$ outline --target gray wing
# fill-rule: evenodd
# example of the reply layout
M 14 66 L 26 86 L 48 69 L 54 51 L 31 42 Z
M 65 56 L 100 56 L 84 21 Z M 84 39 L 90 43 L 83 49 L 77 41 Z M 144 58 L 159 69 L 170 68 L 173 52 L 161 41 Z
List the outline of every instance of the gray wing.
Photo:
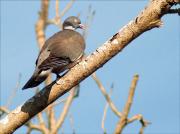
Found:
M 66 66 L 70 63 L 71 63 L 70 59 L 66 57 L 57 57 L 51 54 L 50 54 L 48 58 L 41 63 L 38 67 L 40 70 L 44 70 L 55 69 L 57 68 Z

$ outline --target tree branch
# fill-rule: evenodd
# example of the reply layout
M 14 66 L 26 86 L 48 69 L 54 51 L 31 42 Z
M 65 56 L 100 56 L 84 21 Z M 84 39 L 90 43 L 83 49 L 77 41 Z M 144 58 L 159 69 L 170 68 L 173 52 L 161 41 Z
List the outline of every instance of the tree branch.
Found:
M 119 117 L 123 116 L 122 115 L 122 113 L 118 111 L 118 110 L 114 104 L 111 100 L 110 96 L 108 95 L 105 89 L 100 81 L 97 77 L 95 73 L 93 73 L 92 76 L 99 88 L 104 96 L 110 107 L 113 112 Z
M 143 134 L 144 130 L 145 127 L 149 124 L 151 123 L 145 120 L 144 119 L 142 115 L 140 114 L 138 114 L 136 115 L 131 118 L 127 120 L 127 124 L 131 123 L 137 120 L 139 120 L 141 124 L 142 127 L 141 128 L 139 134 Z
M 45 29 L 47 25 L 48 15 L 49 4 L 49 0 L 42 0 L 41 11 L 39 13 L 39 18 L 35 26 L 36 34 L 37 39 L 40 50 L 44 44 L 45 40 L 45 34 L 44 29 Z
M 133 79 L 131 84 L 129 93 L 127 101 L 123 111 L 122 117 L 120 119 L 117 125 L 115 130 L 115 134 L 121 134 L 123 129 L 127 124 L 127 120 L 130 109 L 132 104 L 135 91 L 138 79 L 139 79 L 139 76 L 137 75 L 135 75 Z
M 65 101 L 64 107 L 61 114 L 60 115 L 60 116 L 57 121 L 56 124 L 53 129 L 51 133 L 52 134 L 54 134 L 58 131 L 59 127 L 60 129 L 64 121 L 66 116 L 67 116 L 68 112 L 69 109 L 73 100 L 75 92 L 75 88 L 77 87 L 75 87 L 71 90 L 66 102 Z
M 175 3 L 173 0 L 152 0 L 149 4 L 135 19 L 131 21 L 112 37 L 94 52 L 71 69 L 69 72 L 56 82 L 51 83 L 50 85 L 44 88 L 38 93 L 27 101 L 21 106 L 20 106 L 8 114 L 5 118 L 0 121 L 0 127 L 1 133 L 12 133 L 35 115 L 40 112 L 57 99 L 83 80 L 90 75 L 99 68 L 103 66 L 104 64 L 121 51 L 134 39 L 146 31 L 156 27 L 160 27 L 162 23 L 160 19 Z
M 105 128 L 105 120 L 107 112 L 107 111 L 109 104 L 107 100 L 105 107 L 104 108 L 103 116 L 101 124 L 101 126 L 103 130 L 103 134 L 107 134 L 107 132 Z M 113 88 L 113 84 L 110 90 L 109 97 L 111 97 L 112 92 Z
M 21 78 L 21 73 L 19 73 L 17 82 L 15 87 L 12 91 L 12 92 L 7 100 L 8 100 L 5 106 L 7 108 L 11 105 L 12 101 L 14 98 L 18 89 L 19 89 Z
M 60 16 L 60 17 L 64 16 L 67 11 L 71 8 L 75 0 L 70 0 L 69 2 L 63 10 L 61 11 Z

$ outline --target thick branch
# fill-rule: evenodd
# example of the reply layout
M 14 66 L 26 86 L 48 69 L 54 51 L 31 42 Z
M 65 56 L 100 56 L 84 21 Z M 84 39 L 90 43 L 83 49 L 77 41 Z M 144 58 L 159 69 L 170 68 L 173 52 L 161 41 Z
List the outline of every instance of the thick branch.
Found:
M 90 75 L 99 68 L 103 66 L 106 62 L 121 51 L 134 39 L 144 32 L 153 28 L 161 26 L 160 18 L 169 10 L 174 3 L 169 3 L 173 0 L 153 0 L 137 17 L 124 27 L 109 40 L 106 42 L 94 52 L 75 66 L 64 76 L 57 82 L 60 84 L 53 83 L 43 89 L 33 97 L 31 98 L 21 106 L 20 106 L 8 114 L 5 118 L 0 121 L 0 127 L 1 133 L 11 133 L 24 124 L 35 115 L 40 112 L 57 99 L 83 80 Z

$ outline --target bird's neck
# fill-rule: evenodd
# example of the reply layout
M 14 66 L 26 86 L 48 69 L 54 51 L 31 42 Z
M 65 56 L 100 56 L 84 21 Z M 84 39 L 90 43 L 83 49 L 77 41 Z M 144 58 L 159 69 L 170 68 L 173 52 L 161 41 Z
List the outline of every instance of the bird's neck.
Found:
M 62 28 L 65 30 L 75 30 L 75 28 L 71 26 L 66 26 Z

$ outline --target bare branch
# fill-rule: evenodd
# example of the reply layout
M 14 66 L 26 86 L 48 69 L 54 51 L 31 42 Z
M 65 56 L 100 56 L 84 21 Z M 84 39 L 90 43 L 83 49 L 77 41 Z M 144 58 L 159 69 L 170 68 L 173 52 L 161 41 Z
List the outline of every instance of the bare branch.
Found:
M 42 131 L 42 127 L 39 125 L 35 125 L 31 123 L 30 123 L 27 125 L 29 129 L 33 130 L 34 129 L 40 131 Z
M 61 20 L 62 16 L 59 15 L 59 0 L 56 0 L 55 5 L 55 17 L 53 19 L 47 20 L 47 24 L 52 24 L 56 25 L 59 29 L 62 29 L 62 24 Z
M 72 134 L 75 134 L 74 121 L 72 114 L 69 114 L 70 125 L 72 129 Z
M 41 112 L 37 114 L 37 117 L 40 125 L 45 126 L 45 124 L 42 114 L 42 112 Z
M 56 18 L 60 19 L 59 10 L 59 0 L 56 0 L 55 4 L 55 8 Z
M 107 111 L 109 105 L 107 101 L 104 109 L 104 111 L 102 121 L 101 126 L 103 130 L 103 133 L 106 134 L 107 132 L 105 128 L 105 120 L 107 112 Z M 109 96 L 110 98 L 113 90 L 113 85 L 112 88 L 110 90 Z
M 144 32 L 156 27 L 160 27 L 162 23 L 160 19 L 166 13 L 164 12 L 168 10 L 176 3 L 169 4 L 171 0 L 153 0 L 135 19 L 131 21 L 106 42 L 94 52 L 72 68 L 62 77 L 57 82 L 53 82 L 27 101 L 21 106 L 18 107 L 7 115 L 7 116 L 0 121 L 0 129 L 4 133 L 12 133 L 35 115 L 40 112 L 44 109 L 50 104 L 70 90 L 73 87 L 78 84 L 102 66 L 113 57 L 121 51 L 132 41 Z
M 5 107 L 1 106 L 0 109 L 0 117 L 5 114 L 8 114 L 10 111 Z
M 82 34 L 85 39 L 86 39 L 89 31 L 89 29 L 93 20 L 95 15 L 95 11 L 93 10 L 92 12 L 92 8 L 91 5 L 89 5 L 88 10 L 88 11 L 85 23 L 84 26 L 85 24 L 85 29 Z
M 12 92 L 7 100 L 8 100 L 5 106 L 6 107 L 8 108 L 12 102 L 13 98 L 15 97 L 16 93 L 19 88 L 21 79 L 21 73 L 19 73 L 17 82 L 15 87 L 12 91 Z
M 47 24 L 52 24 L 56 25 L 59 29 L 62 29 L 62 24 L 61 19 L 65 14 L 72 6 L 75 0 L 70 0 L 70 1 L 63 10 L 62 13 L 61 11 L 59 15 L 59 0 L 56 0 L 55 5 L 55 10 L 56 14 L 54 18 L 49 20 L 47 20 Z
M 118 110 L 110 98 L 111 97 L 107 94 L 106 90 L 100 81 L 97 77 L 95 73 L 94 73 L 90 76 L 92 76 L 98 86 L 105 98 L 113 112 L 119 117 L 123 116 L 122 115 L 122 113 L 118 111 Z
M 58 131 L 59 127 L 60 129 L 66 117 L 72 102 L 74 97 L 75 92 L 75 88 L 77 87 L 74 87 L 70 92 L 70 93 L 65 104 L 62 112 L 56 123 L 56 124 L 53 129 L 51 133 L 52 134 L 54 134 Z
M 70 0 L 70 1 L 63 10 L 62 12 L 61 10 L 60 17 L 64 16 L 67 11 L 71 8 L 75 0 Z
M 133 122 L 137 120 L 139 120 L 142 126 L 140 130 L 140 134 L 143 134 L 144 130 L 145 127 L 149 124 L 151 123 L 145 120 L 144 119 L 142 115 L 140 114 L 138 114 L 129 119 L 127 121 L 128 124 Z
M 60 104 L 61 103 L 65 103 L 67 100 L 67 98 L 63 98 L 51 104 L 50 106 L 54 107 L 55 106 Z
M 138 79 L 139 79 L 139 76 L 137 75 L 135 75 L 133 79 L 131 84 L 129 93 L 127 101 L 123 111 L 123 114 L 118 123 L 116 127 L 115 134 L 119 134 L 122 133 L 123 128 L 124 128 L 127 123 L 127 120 L 130 109 L 132 104 L 135 91 Z
M 36 31 L 36 35 L 39 47 L 41 49 L 44 44 L 45 40 L 45 36 L 44 29 L 46 28 L 48 17 L 49 1 L 50 0 L 42 0 L 41 11 L 39 13 L 39 18 L 37 22 L 35 27 Z

